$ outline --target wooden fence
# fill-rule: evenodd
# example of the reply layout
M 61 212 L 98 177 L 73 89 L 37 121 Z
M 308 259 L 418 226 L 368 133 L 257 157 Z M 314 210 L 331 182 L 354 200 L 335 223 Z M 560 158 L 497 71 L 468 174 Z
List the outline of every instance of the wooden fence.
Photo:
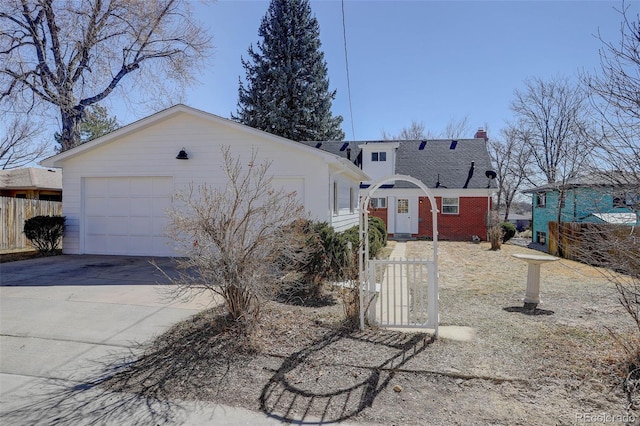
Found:
M 42 215 L 47 216 L 62 215 L 62 202 L 48 201 L 4 197 L 0 197 L 0 250 L 15 250 L 26 249 L 31 247 L 23 232 L 24 221 L 32 217 Z
M 612 258 L 612 252 L 619 251 L 625 251 L 624 256 L 631 255 L 639 256 L 640 242 L 640 227 L 619 225 L 567 222 L 561 222 L 559 227 L 557 222 L 549 222 L 548 253 L 554 255 L 573 260 L 594 264 L 599 257 Z

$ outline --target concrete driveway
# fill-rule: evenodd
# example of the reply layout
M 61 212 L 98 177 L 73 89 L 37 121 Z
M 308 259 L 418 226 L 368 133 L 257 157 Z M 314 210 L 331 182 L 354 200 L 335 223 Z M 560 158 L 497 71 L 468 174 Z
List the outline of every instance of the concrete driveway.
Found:
M 145 258 L 110 256 L 73 256 L 66 255 L 0 264 L 0 424 L 31 424 L 63 425 L 70 424 L 277 424 L 275 420 L 247 410 L 209 404 L 151 400 L 132 395 L 108 392 L 95 385 L 131 360 L 142 350 L 141 345 L 179 321 L 195 314 L 208 306 L 209 298 L 202 297 L 189 301 L 171 300 L 167 279 Z M 174 274 L 170 259 L 160 258 L 156 262 L 169 274 Z

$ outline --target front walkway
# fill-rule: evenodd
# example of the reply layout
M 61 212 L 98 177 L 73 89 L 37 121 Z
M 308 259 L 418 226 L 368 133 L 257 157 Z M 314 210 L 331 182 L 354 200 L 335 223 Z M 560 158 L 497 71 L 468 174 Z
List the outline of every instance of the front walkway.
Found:
M 383 297 L 377 297 L 375 309 L 378 318 L 386 322 L 399 324 L 410 319 L 411 311 L 411 298 L 408 289 L 404 284 L 411 280 L 415 281 L 413 287 L 415 292 L 417 282 L 424 285 L 423 303 L 426 308 L 426 286 L 427 278 L 426 274 L 411 277 L 407 272 L 408 268 L 400 265 L 388 265 L 384 274 L 384 278 L 380 280 L 379 290 Z M 475 329 L 468 327 L 450 325 L 444 326 L 438 325 L 438 336 L 442 338 L 461 341 L 471 341 L 475 336 Z M 409 261 L 407 257 L 407 246 L 415 243 L 411 241 L 407 242 L 398 241 L 389 256 L 389 260 Z M 407 332 L 422 332 L 433 333 L 434 329 L 422 328 L 395 328 L 391 326 L 390 329 L 399 330 Z M 432 259 L 432 252 L 431 248 L 417 260 Z M 394 281 L 403 285 L 393 285 Z
M 401 324 L 409 320 L 410 310 L 410 296 L 404 292 L 405 288 L 404 284 L 408 282 L 407 269 L 401 265 L 390 264 L 385 268 L 384 277 L 380 280 L 375 282 L 380 282 L 379 296 L 377 297 L 375 311 L 377 315 L 377 319 L 381 319 L 384 323 L 397 324 Z M 406 242 L 398 242 L 392 251 L 389 256 L 389 260 L 401 261 L 406 260 Z

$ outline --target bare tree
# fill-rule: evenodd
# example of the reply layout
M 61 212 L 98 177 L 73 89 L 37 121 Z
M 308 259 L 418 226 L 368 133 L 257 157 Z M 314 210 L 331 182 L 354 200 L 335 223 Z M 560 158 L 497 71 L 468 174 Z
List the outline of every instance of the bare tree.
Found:
M 407 140 L 418 140 L 426 138 L 427 133 L 425 133 L 425 126 L 423 121 L 418 122 L 414 120 L 408 128 L 403 128 L 400 133 L 396 139 Z
M 501 131 L 501 138 L 492 139 L 488 141 L 488 150 L 493 163 L 496 168 L 497 176 L 498 190 L 496 203 L 498 210 L 504 204 L 504 221 L 508 219 L 511 205 L 514 200 L 529 176 L 533 174 L 531 163 L 532 157 L 531 147 L 526 144 L 522 144 L 518 138 L 518 130 L 511 125 Z
M 116 117 L 110 116 L 106 108 L 98 104 L 94 104 L 85 109 L 85 115 L 80 124 L 80 143 L 84 143 L 109 133 L 118 129 L 120 126 Z M 55 141 L 60 145 L 57 149 L 58 152 L 63 151 L 63 146 L 61 134 L 56 132 L 54 136 Z
M 549 80 L 534 78 L 525 80 L 525 91 L 517 90 L 511 108 L 515 114 L 518 141 L 530 148 L 536 171 L 551 187 L 559 191 L 556 206 L 547 201 L 547 207 L 555 209 L 558 225 L 562 222 L 567 186 L 569 181 L 588 169 L 591 159 L 591 138 L 594 133 L 590 120 L 588 105 L 585 92 L 578 86 L 572 83 L 566 77 L 556 77 Z M 561 244 L 561 240 L 557 240 L 558 249 L 561 254 L 564 249 Z M 528 177 L 535 185 L 536 175 Z
M 441 138 L 450 139 L 463 138 L 468 137 L 472 132 L 469 123 L 468 116 L 465 116 L 460 119 L 451 118 L 439 136 Z
M 11 169 L 25 166 L 44 156 L 48 150 L 48 144 L 45 142 L 38 142 L 36 139 L 40 132 L 39 128 L 25 118 L 16 117 L 12 121 L 1 126 L 6 129 L 6 133 L 0 137 L 0 169 Z
M 596 112 L 598 120 L 603 123 L 601 133 L 603 137 L 595 141 L 600 167 L 612 170 L 624 170 L 629 178 L 636 182 L 640 181 L 640 15 L 636 13 L 635 20 L 630 17 L 629 6 L 622 2 L 622 8 L 618 10 L 621 16 L 620 37 L 619 42 L 612 42 L 599 37 L 603 45 L 600 51 L 600 71 L 596 74 L 583 74 L 582 79 L 589 92 L 591 104 Z
M 177 260 L 179 268 L 184 271 L 179 278 L 173 280 L 180 294 L 207 290 L 222 297 L 227 307 L 230 318 L 244 326 L 243 330 L 249 330 L 259 317 L 261 304 L 276 293 L 288 280 L 297 279 L 295 269 L 308 255 L 306 248 L 306 236 L 302 230 L 306 215 L 295 194 L 276 190 L 272 187 L 269 172 L 269 162 L 257 163 L 257 151 L 246 161 L 233 157 L 228 147 L 222 150 L 222 167 L 228 180 L 225 187 L 213 187 L 209 185 L 191 186 L 177 194 L 169 214 L 170 219 L 169 234 L 184 257 Z
M 80 143 L 80 125 L 85 115 L 86 108 L 105 99 L 131 75 L 128 82 L 149 90 L 139 90 L 140 95 L 158 93 L 168 80 L 176 83 L 178 90 L 191 82 L 193 73 L 203 64 L 204 55 L 209 47 L 210 39 L 205 30 L 193 22 L 188 0 L 153 0 L 141 1 L 119 0 L 84 0 L 55 2 L 51 0 L 4 0 L 0 5 L 0 101 L 21 105 L 27 112 L 39 104 L 55 108 L 60 115 L 62 147 L 63 151 Z
M 420 140 L 429 138 L 428 134 L 425 131 L 425 126 L 424 122 L 420 121 L 413 120 L 410 126 L 402 129 L 398 135 L 392 135 L 386 132 L 387 131 L 382 131 L 382 140 Z
M 382 139 L 387 140 L 418 140 L 444 138 L 452 139 L 455 138 L 462 138 L 468 136 L 471 132 L 467 116 L 466 116 L 459 120 L 452 118 L 447 124 L 444 130 L 439 133 L 426 130 L 424 122 L 413 120 L 410 126 L 402 129 L 398 135 L 392 135 L 384 131 L 382 133 Z
M 588 150 L 588 139 L 589 131 L 588 112 L 585 93 L 578 86 L 573 84 L 566 78 L 558 77 L 548 80 L 538 78 L 525 79 L 525 90 L 515 90 L 515 98 L 511 104 L 511 108 L 515 115 L 516 121 L 517 136 L 520 142 L 530 147 L 535 165 L 547 183 L 562 183 L 578 174 L 588 158 L 585 154 Z
M 621 16 L 620 37 L 617 41 L 606 40 L 598 35 L 602 44 L 600 51 L 600 68 L 596 74 L 583 74 L 582 79 L 589 92 L 590 99 L 598 120 L 602 124 L 601 137 L 594 141 L 596 149 L 598 168 L 609 171 L 605 174 L 610 177 L 608 184 L 617 190 L 618 211 L 626 210 L 635 213 L 636 226 L 622 226 L 604 225 L 583 227 L 573 242 L 576 246 L 575 256 L 585 262 L 605 267 L 601 270 L 616 287 L 618 299 L 633 321 L 636 333 L 630 335 L 621 330 L 616 330 L 617 339 L 626 356 L 619 364 L 618 377 L 623 377 L 622 386 L 627 395 L 629 412 L 634 409 L 640 409 L 640 237 L 637 224 L 640 212 L 640 14 L 630 12 L 630 6 L 623 2 L 619 12 Z

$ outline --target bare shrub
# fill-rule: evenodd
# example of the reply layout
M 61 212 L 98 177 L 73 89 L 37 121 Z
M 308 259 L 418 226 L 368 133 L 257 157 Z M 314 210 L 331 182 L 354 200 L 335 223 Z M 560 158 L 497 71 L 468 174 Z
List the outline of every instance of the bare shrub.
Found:
M 632 319 L 640 337 L 640 244 L 639 240 L 640 235 L 634 227 L 600 224 L 579 224 L 579 228 L 575 225 L 569 230 L 569 224 L 562 224 L 561 235 L 569 241 L 571 257 L 588 264 L 603 267 L 602 271 L 616 287 L 619 300 Z
M 491 243 L 491 250 L 500 250 L 502 245 L 503 233 L 502 227 L 498 224 L 497 224 L 490 227 L 488 231 L 490 243 Z
M 609 330 L 621 350 L 620 357 L 614 366 L 614 377 L 619 379 L 628 401 L 628 409 L 640 408 L 638 396 L 640 392 L 640 236 L 636 227 L 604 224 L 569 224 L 560 227 L 559 234 L 565 241 L 565 245 L 568 249 L 566 255 L 579 261 L 601 267 L 600 271 L 615 285 L 619 302 L 633 321 L 633 330 L 630 334 L 627 330 Z
M 287 281 L 298 278 L 297 267 L 306 257 L 305 236 L 301 228 L 305 214 L 303 207 L 297 201 L 296 194 L 273 189 L 269 172 L 270 162 L 257 163 L 257 150 L 253 152 L 247 163 L 238 158 L 233 158 L 229 148 L 225 146 L 222 150 L 222 167 L 228 181 L 224 188 L 201 185 L 196 187 L 192 184 L 175 196 L 172 208 L 169 212 L 170 222 L 168 233 L 184 257 L 177 260 L 180 276 L 171 280 L 177 285 L 178 295 L 204 291 L 209 291 L 223 297 L 230 319 L 242 325 L 242 329 L 250 332 L 259 317 L 261 305 L 273 297 Z

